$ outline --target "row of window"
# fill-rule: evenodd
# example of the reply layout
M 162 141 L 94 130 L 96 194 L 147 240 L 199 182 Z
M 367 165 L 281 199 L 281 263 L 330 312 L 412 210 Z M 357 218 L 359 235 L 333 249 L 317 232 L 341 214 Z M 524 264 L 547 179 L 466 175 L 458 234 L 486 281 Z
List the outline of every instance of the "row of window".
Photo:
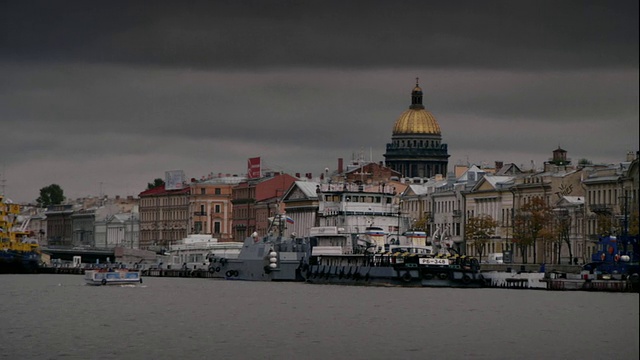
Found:
M 424 147 L 431 148 L 439 148 L 440 146 L 440 141 L 436 141 L 432 140 L 433 141 L 426 140 L 428 141 L 420 140 L 395 140 L 393 143 L 395 147 L 401 147 L 416 148 L 420 147 L 420 148 Z
M 618 197 L 618 189 L 606 189 L 604 190 L 588 190 L 587 195 L 588 203 L 593 204 L 609 204 L 616 205 L 620 203 L 625 200 Z
M 376 203 L 380 204 L 381 203 L 390 204 L 394 201 L 391 197 L 373 196 L 364 196 L 348 195 L 344 195 L 344 201 L 354 203 Z M 342 195 L 325 195 L 324 200 L 326 202 L 342 202 Z
M 208 214 L 207 213 L 207 206 L 202 204 L 199 207 L 199 214 L 204 215 Z M 222 206 L 219 204 L 215 204 L 213 207 L 213 212 L 216 213 L 221 213 Z
M 178 210 L 164 211 L 145 211 L 140 213 L 140 222 L 165 221 L 180 221 L 188 218 L 187 214 L 187 210 L 183 209 Z
M 222 193 L 221 188 L 214 188 L 214 195 L 221 195 Z M 200 187 L 200 194 L 202 195 L 206 195 L 207 193 L 207 189 L 206 187 L 202 187 L 201 189 Z
M 142 197 L 140 200 L 140 207 L 148 207 L 169 206 L 178 206 L 185 205 L 189 203 L 189 199 L 184 196 L 172 196 L 170 197 Z

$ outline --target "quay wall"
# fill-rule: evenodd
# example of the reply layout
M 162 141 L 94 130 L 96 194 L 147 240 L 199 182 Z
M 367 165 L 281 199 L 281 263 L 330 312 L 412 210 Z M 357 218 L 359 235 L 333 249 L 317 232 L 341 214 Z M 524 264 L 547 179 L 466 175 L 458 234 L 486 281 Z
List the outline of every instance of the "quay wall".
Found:
M 575 274 L 579 274 L 582 269 L 582 265 L 554 264 L 546 264 L 543 271 L 541 271 L 541 264 L 481 264 L 480 268 L 482 272 L 494 271 L 505 272 L 555 272 Z
M 176 269 L 142 269 L 142 276 L 163 277 L 193 277 L 206 278 L 221 277 L 220 274 L 213 276 L 216 273 L 211 273 L 206 270 L 194 269 L 190 270 Z M 540 272 L 540 265 L 536 264 L 481 264 L 481 272 L 491 272 L 495 271 L 502 272 L 518 272 L 535 273 Z M 84 274 L 84 268 L 78 267 L 53 267 L 49 266 L 39 268 L 39 273 L 48 274 Z M 545 272 L 555 272 L 571 274 L 579 274 L 581 270 L 581 266 L 577 265 L 545 265 Z
M 220 278 L 222 275 L 204 270 L 193 270 L 171 269 L 144 269 L 146 270 L 141 270 L 142 276 L 157 277 L 179 277 L 202 278 Z M 37 273 L 46 274 L 51 274 L 82 275 L 86 272 L 84 268 L 78 267 L 40 267 Z

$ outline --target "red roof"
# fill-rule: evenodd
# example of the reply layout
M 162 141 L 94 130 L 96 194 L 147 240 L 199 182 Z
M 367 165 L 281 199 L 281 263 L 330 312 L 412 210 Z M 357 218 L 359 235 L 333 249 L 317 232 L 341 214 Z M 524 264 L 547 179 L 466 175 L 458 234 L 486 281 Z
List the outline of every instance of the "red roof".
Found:
M 190 188 L 188 187 L 184 187 L 183 189 L 169 190 L 165 190 L 165 186 L 164 184 L 151 189 L 149 189 L 144 191 L 139 194 L 139 197 L 148 196 L 168 195 L 189 194 Z

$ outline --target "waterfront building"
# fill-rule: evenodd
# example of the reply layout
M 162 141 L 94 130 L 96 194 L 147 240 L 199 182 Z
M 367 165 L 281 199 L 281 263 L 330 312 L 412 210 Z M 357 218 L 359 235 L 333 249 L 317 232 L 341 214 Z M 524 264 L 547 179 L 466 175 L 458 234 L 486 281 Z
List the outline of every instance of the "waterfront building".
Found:
M 269 226 L 269 218 L 284 210 L 283 205 L 280 203 L 284 194 L 294 182 L 299 179 L 287 174 L 267 172 L 263 177 L 255 179 L 249 179 L 238 184 L 232 190 L 233 218 L 233 234 L 235 241 L 242 241 L 255 231 L 261 236 L 265 236 Z
M 131 249 L 135 249 L 139 248 L 139 222 L 138 213 L 130 212 L 128 213 L 120 213 L 109 216 L 105 221 L 106 233 L 106 248 L 117 248 L 122 247 Z
M 97 248 L 113 248 L 121 246 L 131 247 L 132 246 L 139 247 L 139 218 L 137 201 L 131 206 L 123 206 L 113 202 L 109 202 L 105 205 L 94 209 L 94 242 L 90 245 Z
M 317 226 L 317 215 L 319 207 L 319 203 L 320 183 L 313 181 L 295 181 L 289 189 L 285 193 L 282 200 L 286 210 L 286 216 L 292 219 L 292 223 L 287 224 L 287 228 L 285 232 L 286 237 L 294 233 L 296 237 L 310 237 L 310 228 Z
M 72 246 L 77 247 L 91 247 L 95 245 L 94 227 L 95 223 L 95 216 L 96 208 L 91 208 L 87 209 L 76 209 L 70 216 L 72 223 Z
M 399 179 L 402 174 L 386 166 L 381 162 L 378 163 L 364 160 L 361 156 L 361 158 L 353 161 L 344 168 L 343 165 L 342 159 L 339 159 L 337 171 L 331 176 L 332 181 L 337 182 L 343 181 L 344 182 L 360 184 L 383 184 L 387 183 L 393 179 Z
M 443 143 L 440 126 L 434 116 L 423 106 L 423 93 L 416 79 L 416 84 L 411 94 L 411 104 L 408 110 L 403 112 L 394 124 L 391 142 L 386 145 L 385 160 L 388 167 L 400 173 L 403 178 L 431 178 L 437 174 L 446 175 L 449 155 L 447 151 L 447 144 Z
M 556 231 L 555 239 L 547 246 L 554 248 L 546 250 L 551 252 L 550 257 L 550 263 L 563 263 L 584 264 L 589 261 L 591 254 L 596 251 L 596 243 L 588 241 L 584 233 L 585 196 L 563 196 L 556 203 L 553 208 L 553 227 Z
M 455 168 L 463 170 L 456 173 L 451 172 L 446 179 L 439 175 L 429 179 L 403 179 L 409 184 L 406 190 L 402 193 L 400 202 L 402 213 L 410 219 L 412 226 L 417 229 L 426 231 L 429 244 L 432 240 L 443 241 L 462 253 L 466 253 L 466 246 L 464 242 L 464 226 L 466 219 L 464 215 L 465 203 L 464 192 L 471 190 L 476 183 L 486 175 L 486 170 L 473 165 L 471 166 L 459 166 Z
M 192 179 L 190 185 L 190 209 L 189 224 L 190 234 L 199 234 L 210 235 L 222 242 L 233 241 L 232 223 L 233 207 L 231 200 L 233 187 L 246 180 L 243 176 L 222 176 L 221 174 L 217 177 L 210 176 L 201 180 Z
M 469 189 L 465 190 L 462 193 L 464 200 L 463 224 L 467 223 L 471 217 L 490 216 L 497 224 L 493 236 L 484 244 L 483 255 L 490 253 L 503 252 L 512 250 L 509 229 L 512 225 L 513 217 L 514 196 L 511 190 L 516 180 L 516 176 L 496 175 L 488 174 L 481 172 L 469 177 L 469 183 L 474 185 Z M 479 248 L 475 241 L 465 234 L 463 244 L 464 253 L 477 257 Z M 479 179 L 475 177 L 481 175 Z
M 585 195 L 585 210 L 586 224 L 585 229 L 587 240 L 593 244 L 597 241 L 599 236 L 613 234 L 611 235 L 637 234 L 638 222 L 638 187 L 639 181 L 638 158 L 637 154 L 629 153 L 625 162 L 603 168 L 591 169 L 582 182 Z
M 187 185 L 176 189 L 166 190 L 164 184 L 144 191 L 139 194 L 140 229 L 139 240 L 140 248 L 144 250 L 149 250 L 160 251 L 168 249 L 173 243 L 186 237 L 188 232 L 189 218 L 189 203 L 190 189 Z
M 456 182 L 455 178 L 446 179 L 440 186 L 434 186 L 434 190 L 431 194 L 431 216 L 432 222 L 430 225 L 430 233 L 435 235 L 457 250 L 462 248 L 464 237 L 464 217 L 462 216 L 464 207 L 464 199 L 463 192 L 466 184 L 462 182 Z
M 71 215 L 72 215 L 74 211 L 72 205 L 53 205 L 49 206 L 45 212 L 47 227 L 46 233 L 47 235 L 47 242 L 49 246 L 59 246 L 68 247 L 72 246 L 73 231 Z
M 400 212 L 411 219 L 411 228 L 417 228 L 426 232 L 428 237 L 431 235 L 431 227 L 433 223 L 433 211 L 431 194 L 434 192 L 434 188 L 438 182 L 442 182 L 442 179 L 430 179 L 422 180 L 418 183 L 410 183 L 400 195 Z M 429 237 L 427 241 L 430 242 Z

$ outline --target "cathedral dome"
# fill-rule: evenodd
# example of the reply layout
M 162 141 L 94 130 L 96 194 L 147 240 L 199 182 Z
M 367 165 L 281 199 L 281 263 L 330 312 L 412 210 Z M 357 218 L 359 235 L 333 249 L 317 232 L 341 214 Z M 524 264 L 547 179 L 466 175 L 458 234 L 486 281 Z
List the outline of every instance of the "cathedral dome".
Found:
M 425 109 L 409 109 L 402 113 L 400 117 L 396 121 L 393 130 L 393 135 L 408 134 L 435 134 L 440 135 L 441 131 L 438 123 L 433 115 Z
M 428 111 L 424 107 L 422 103 L 422 90 L 416 81 L 416 85 L 412 92 L 412 103 L 409 109 L 402 113 L 395 123 L 393 130 L 393 135 L 414 134 L 429 134 L 440 135 L 441 133 L 440 127 L 434 116 Z

